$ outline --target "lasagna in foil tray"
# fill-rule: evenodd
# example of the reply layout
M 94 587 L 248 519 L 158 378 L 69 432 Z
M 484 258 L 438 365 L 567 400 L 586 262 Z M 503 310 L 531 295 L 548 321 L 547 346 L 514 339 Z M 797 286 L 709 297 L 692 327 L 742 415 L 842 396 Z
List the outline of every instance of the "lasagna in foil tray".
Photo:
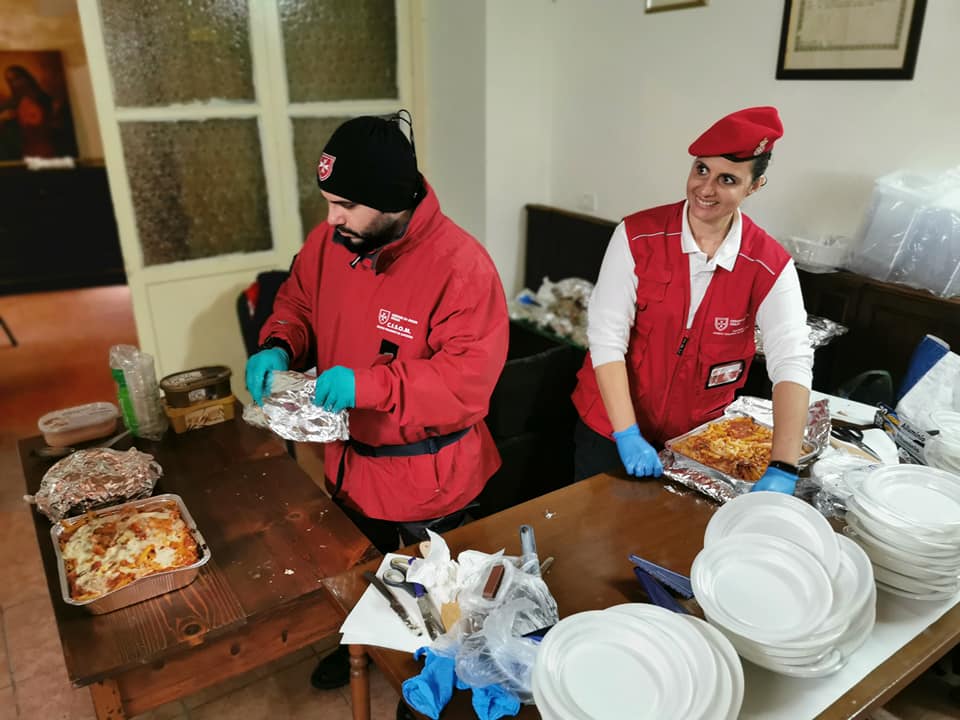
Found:
M 201 550 L 176 501 L 172 499 L 155 502 L 142 501 L 99 512 L 91 511 L 81 516 L 62 520 L 57 538 L 69 595 L 72 600 L 80 602 L 93 600 L 149 576 L 188 567 L 197 563 L 201 556 Z
M 760 480 L 770 461 L 772 442 L 772 429 L 746 416 L 734 416 L 711 422 L 667 443 L 669 449 L 701 464 L 717 470 L 732 477 L 749 482 Z

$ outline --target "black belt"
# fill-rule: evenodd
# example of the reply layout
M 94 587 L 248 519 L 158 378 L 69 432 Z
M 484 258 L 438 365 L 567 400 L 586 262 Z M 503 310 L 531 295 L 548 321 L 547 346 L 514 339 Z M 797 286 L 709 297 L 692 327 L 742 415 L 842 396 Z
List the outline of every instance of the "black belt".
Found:
M 406 457 L 429 454 L 437 454 L 441 449 L 458 441 L 471 430 L 473 426 L 444 435 L 432 436 L 409 444 L 373 446 L 351 439 L 346 441 L 344 450 L 340 459 L 335 486 L 330 499 L 336 499 L 343 483 L 347 450 L 352 449 L 358 454 L 365 457 Z

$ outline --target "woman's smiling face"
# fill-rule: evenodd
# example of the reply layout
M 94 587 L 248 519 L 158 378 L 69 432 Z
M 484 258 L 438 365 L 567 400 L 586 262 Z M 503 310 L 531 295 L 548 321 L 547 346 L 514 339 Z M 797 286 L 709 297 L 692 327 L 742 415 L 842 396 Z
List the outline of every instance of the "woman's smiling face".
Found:
M 761 187 L 763 183 L 762 176 L 754 180 L 752 176 L 752 162 L 735 162 L 720 156 L 695 158 L 687 181 L 686 190 L 690 218 L 712 226 L 718 226 L 729 222 L 730 218 L 745 198 Z

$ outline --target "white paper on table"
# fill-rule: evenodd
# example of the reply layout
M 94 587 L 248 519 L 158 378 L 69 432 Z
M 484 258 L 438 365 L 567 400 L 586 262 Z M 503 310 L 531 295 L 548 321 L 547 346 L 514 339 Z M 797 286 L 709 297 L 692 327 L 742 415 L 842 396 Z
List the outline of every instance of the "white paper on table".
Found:
M 421 626 L 422 635 L 416 636 L 394 612 L 386 599 L 371 585 L 366 590 L 356 605 L 347 617 L 340 629 L 343 636 L 340 644 L 361 644 L 377 646 L 412 653 L 421 647 L 431 645 L 431 640 L 424 626 L 419 609 L 414 598 L 402 589 L 387 587 L 393 592 L 412 620 Z M 385 556 L 376 573 L 379 577 L 388 566 L 391 559 L 399 556 L 408 560 L 408 556 L 391 553 Z

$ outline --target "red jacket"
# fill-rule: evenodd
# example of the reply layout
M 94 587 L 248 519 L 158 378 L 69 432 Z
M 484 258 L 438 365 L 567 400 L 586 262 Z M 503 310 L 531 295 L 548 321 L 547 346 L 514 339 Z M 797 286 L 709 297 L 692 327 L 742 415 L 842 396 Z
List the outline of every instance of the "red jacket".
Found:
M 790 258 L 786 250 L 743 214 L 740 253 L 731 272 L 718 266 L 689 329 L 685 328 L 690 300 L 688 259 L 681 248 L 683 202 L 647 210 L 627 217 L 624 222 L 638 279 L 636 318 L 630 334 L 625 360 L 634 408 L 641 433 L 649 441 L 658 445 L 722 414 L 723 409 L 734 399 L 735 391 L 744 384 L 755 352 L 754 333 L 756 311 Z M 572 400 L 585 424 L 598 433 L 611 438 L 612 427 L 600 395 L 589 353 L 579 374 Z
M 316 351 L 318 372 L 338 364 L 355 370 L 356 408 L 349 411 L 351 438 L 371 446 L 406 444 L 472 427 L 464 437 L 436 453 L 405 457 L 367 457 L 348 451 L 341 497 L 369 517 L 398 521 L 421 521 L 458 511 L 475 498 L 501 462 L 483 418 L 487 415 L 490 396 L 505 363 L 509 324 L 504 293 L 496 268 L 482 245 L 442 213 L 436 195 L 427 185 L 427 194 L 415 210 L 403 237 L 385 246 L 373 262 L 366 260 L 351 268 L 355 255 L 333 240 L 333 227 L 324 221 L 311 232 L 275 302 L 273 313 L 261 330 L 260 342 L 271 336 L 286 340 L 294 353 L 290 366 L 302 367 L 312 347 Z M 324 462 L 328 479 L 335 476 L 345 444 L 332 443 L 325 446 Z

